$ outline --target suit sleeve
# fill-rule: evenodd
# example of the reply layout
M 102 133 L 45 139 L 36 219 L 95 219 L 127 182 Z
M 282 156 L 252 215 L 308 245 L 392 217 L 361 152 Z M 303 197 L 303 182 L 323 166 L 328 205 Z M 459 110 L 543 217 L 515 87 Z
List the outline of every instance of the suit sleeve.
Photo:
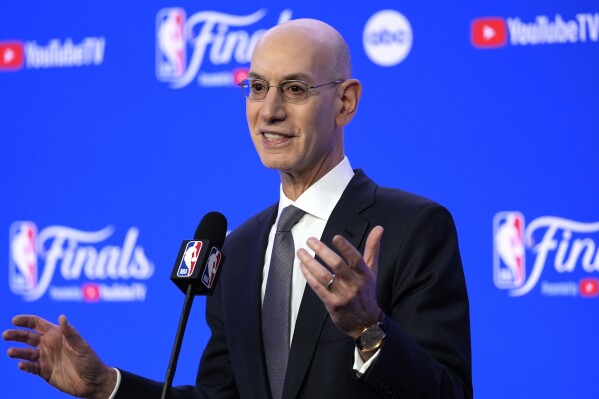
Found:
M 377 284 L 377 295 L 380 306 L 388 317 L 387 334 L 379 355 L 363 377 L 363 381 L 382 398 L 472 398 L 469 308 L 467 293 L 454 223 L 452 217 L 446 209 L 436 204 L 427 204 L 416 211 L 404 230 L 383 238 Z

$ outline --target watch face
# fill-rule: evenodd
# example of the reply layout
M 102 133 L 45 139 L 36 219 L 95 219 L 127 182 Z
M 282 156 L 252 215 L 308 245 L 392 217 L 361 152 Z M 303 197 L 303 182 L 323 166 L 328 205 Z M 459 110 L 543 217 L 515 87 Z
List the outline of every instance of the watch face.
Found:
M 383 330 L 378 326 L 371 326 L 362 334 L 361 341 L 361 345 L 364 350 L 371 350 L 376 349 L 382 344 L 385 334 Z

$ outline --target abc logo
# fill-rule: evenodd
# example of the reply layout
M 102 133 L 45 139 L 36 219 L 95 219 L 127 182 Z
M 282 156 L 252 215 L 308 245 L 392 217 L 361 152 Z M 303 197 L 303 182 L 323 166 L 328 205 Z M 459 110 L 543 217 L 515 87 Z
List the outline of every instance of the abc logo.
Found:
M 413 37 L 410 23 L 402 14 L 394 10 L 383 10 L 374 14 L 366 23 L 363 34 L 363 42 L 366 53 L 371 60 L 376 64 L 381 66 L 390 67 L 398 64 L 404 60 L 411 50 Z

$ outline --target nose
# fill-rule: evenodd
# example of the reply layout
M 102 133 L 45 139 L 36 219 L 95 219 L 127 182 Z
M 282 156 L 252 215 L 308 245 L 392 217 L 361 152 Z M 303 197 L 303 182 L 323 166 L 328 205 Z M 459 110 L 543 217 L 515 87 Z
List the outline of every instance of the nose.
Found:
M 286 103 L 283 99 L 279 91 L 278 87 L 271 86 L 265 98 L 262 102 L 262 105 L 260 111 L 260 116 L 263 120 L 269 124 L 272 124 L 285 119 L 286 117 Z

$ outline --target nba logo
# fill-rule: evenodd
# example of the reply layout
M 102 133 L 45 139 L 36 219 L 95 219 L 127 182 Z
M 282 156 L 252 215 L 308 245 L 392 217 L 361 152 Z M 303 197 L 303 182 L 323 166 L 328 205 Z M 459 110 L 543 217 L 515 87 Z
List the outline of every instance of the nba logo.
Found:
M 211 250 L 207 263 L 202 276 L 202 281 L 204 285 L 208 288 L 212 288 L 215 278 L 222 256 L 219 250 L 215 246 Z
M 523 285 L 525 280 L 525 267 L 524 216 L 518 212 L 501 212 L 496 214 L 493 222 L 494 234 L 494 282 L 497 287 L 506 289 L 517 288 Z
M 19 221 L 11 224 L 9 232 L 9 284 L 12 291 L 16 294 L 26 294 L 32 292 L 38 283 L 38 269 L 36 247 L 37 227 L 33 222 L 27 221 Z
M 202 241 L 190 241 L 186 246 L 183 256 L 177 271 L 177 277 L 192 277 L 202 246 Z
M 159 11 L 157 15 L 156 38 L 156 73 L 158 80 L 166 82 L 171 82 L 176 80 L 183 76 L 186 68 L 186 53 L 185 30 L 186 15 L 184 10 L 180 8 L 166 8 Z

